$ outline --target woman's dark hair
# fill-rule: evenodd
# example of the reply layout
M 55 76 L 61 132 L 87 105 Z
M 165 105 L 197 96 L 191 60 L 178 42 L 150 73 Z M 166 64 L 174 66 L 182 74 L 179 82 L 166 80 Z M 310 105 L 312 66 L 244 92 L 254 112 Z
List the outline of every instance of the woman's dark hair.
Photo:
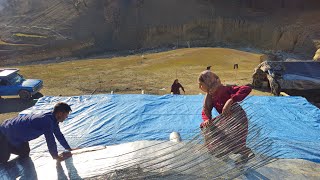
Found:
M 57 103 L 54 107 L 53 113 L 56 114 L 54 113 L 61 112 L 66 112 L 70 113 L 68 112 L 72 111 L 70 106 L 67 104 L 63 102 L 58 102 L 60 103 Z

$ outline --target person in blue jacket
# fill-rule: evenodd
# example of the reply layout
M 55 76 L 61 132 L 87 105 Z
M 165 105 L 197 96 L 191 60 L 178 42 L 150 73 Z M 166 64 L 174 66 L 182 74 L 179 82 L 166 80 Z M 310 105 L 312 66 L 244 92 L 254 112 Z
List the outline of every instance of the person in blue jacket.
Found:
M 59 123 L 64 121 L 68 116 L 71 111 L 71 107 L 67 104 L 62 102 L 58 102 L 54 107 L 53 111 L 47 113 L 41 114 L 21 115 L 11 119 L 7 120 L 0 125 L 0 163 L 4 163 L 8 161 L 10 157 L 10 154 L 15 154 L 21 157 L 28 157 L 30 153 L 29 141 L 37 138 L 42 135 L 44 135 L 46 140 L 49 151 L 52 157 L 58 161 L 62 161 L 67 158 L 71 156 L 71 152 L 69 155 L 58 155 L 57 146 L 55 139 L 56 138 L 59 142 L 65 149 L 70 151 L 72 150 L 69 145 L 64 136 L 61 132 L 59 127 Z

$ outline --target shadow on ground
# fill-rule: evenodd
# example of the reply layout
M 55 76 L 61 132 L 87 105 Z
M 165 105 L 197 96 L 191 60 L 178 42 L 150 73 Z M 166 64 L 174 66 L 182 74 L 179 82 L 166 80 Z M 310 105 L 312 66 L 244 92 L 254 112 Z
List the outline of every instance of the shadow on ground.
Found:
M 244 174 L 244 177 L 248 178 L 246 179 L 255 180 L 269 180 L 269 178 L 268 178 L 262 174 L 257 171 L 253 169 L 250 169 L 249 171 Z
M 28 108 L 32 107 L 35 103 L 35 101 L 31 100 L 28 101 L 22 100 L 19 98 L 1 98 L 0 101 L 0 114 L 7 113 L 16 112 L 20 112 Z
M 34 163 L 30 157 L 26 157 L 28 158 L 16 158 L 12 160 L 5 164 L 0 164 L 0 174 L 3 179 L 19 179 L 26 180 L 31 179 L 38 180 L 37 175 Z

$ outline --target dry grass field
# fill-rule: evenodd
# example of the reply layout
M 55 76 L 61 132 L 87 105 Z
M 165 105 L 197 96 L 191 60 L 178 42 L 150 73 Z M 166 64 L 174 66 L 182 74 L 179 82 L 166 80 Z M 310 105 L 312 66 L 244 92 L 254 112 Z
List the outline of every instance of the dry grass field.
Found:
M 256 54 L 232 49 L 220 48 L 187 48 L 158 53 L 134 55 L 123 57 L 79 60 L 69 61 L 57 63 L 50 63 L 34 65 L 29 65 L 18 67 L 25 78 L 42 79 L 44 82 L 44 87 L 41 92 L 47 96 L 68 96 L 90 94 L 94 92 L 95 94 L 112 92 L 121 94 L 128 93 L 141 93 L 142 89 L 147 94 L 157 94 L 161 95 L 170 93 L 170 87 L 176 77 L 184 87 L 187 95 L 198 94 L 202 92 L 198 89 L 197 78 L 200 72 L 206 69 L 208 65 L 212 66 L 212 71 L 219 75 L 223 84 L 232 84 L 243 85 L 251 82 L 251 76 L 255 67 L 260 63 L 260 58 L 261 54 Z M 2 100 L 1 107 L 2 111 L 0 116 L 0 120 L 6 119 L 15 115 L 20 111 L 32 105 L 32 103 L 21 102 L 18 98 L 11 98 Z M 254 90 L 251 95 L 270 95 L 269 93 L 257 91 Z M 239 66 L 238 71 L 232 68 L 236 62 Z

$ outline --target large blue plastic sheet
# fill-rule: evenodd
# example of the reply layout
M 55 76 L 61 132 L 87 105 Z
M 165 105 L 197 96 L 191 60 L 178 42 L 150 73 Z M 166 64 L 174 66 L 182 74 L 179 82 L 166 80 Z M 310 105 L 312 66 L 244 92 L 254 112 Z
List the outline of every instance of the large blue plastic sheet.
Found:
M 284 74 L 292 74 L 304 77 L 306 77 L 318 79 L 320 78 L 320 73 L 319 69 L 320 67 L 320 63 L 316 61 L 298 61 L 296 62 L 283 62 L 285 68 L 284 70 Z
M 203 96 L 184 96 L 168 95 L 164 96 L 142 95 L 96 95 L 92 96 L 60 97 L 45 97 L 39 100 L 34 107 L 20 113 L 21 115 L 31 113 L 40 113 L 50 111 L 55 104 L 60 101 L 68 103 L 73 110 L 69 117 L 60 127 L 71 147 L 87 147 L 99 145 L 110 145 L 141 140 L 168 140 L 170 133 L 174 131 L 179 132 L 184 140 L 189 139 L 200 132 L 199 125 L 201 122 L 201 112 Z M 34 141 L 37 150 L 46 150 L 46 145 L 43 137 Z
M 82 147 L 82 149 L 74 151 L 72 157 L 61 163 L 53 161 L 47 149 L 44 137 L 31 141 L 31 158 L 23 159 L 15 158 L 5 165 L 0 165 L 0 179 L 80 179 L 89 179 L 93 178 L 108 179 L 112 176 L 115 180 L 125 174 L 129 177 L 145 172 L 152 173 L 146 169 L 141 171 L 139 162 L 146 157 L 162 154 L 164 150 L 174 154 L 169 154 L 170 158 L 181 149 L 185 150 L 191 148 L 187 145 L 190 139 L 197 135 L 201 138 L 199 127 L 201 121 L 201 114 L 203 95 L 186 96 L 168 95 L 163 96 L 147 95 L 95 95 L 93 96 L 59 97 L 42 97 L 35 106 L 20 113 L 20 115 L 51 111 L 53 106 L 58 102 L 66 102 L 71 105 L 73 111 L 65 122 L 60 125 L 63 133 L 72 147 Z M 249 126 L 262 126 L 261 135 L 255 138 L 267 138 L 273 141 L 270 151 L 285 153 L 278 162 L 260 168 L 256 171 L 252 169 L 244 175 L 241 179 L 267 179 L 318 178 L 313 175 L 315 170 L 319 168 L 320 156 L 319 152 L 320 146 L 320 110 L 301 97 L 272 97 L 252 96 L 245 99 L 241 104 L 246 111 L 249 118 Z M 208 167 L 213 165 L 215 171 L 220 172 L 219 167 L 229 169 L 233 167 L 232 163 L 222 161 L 207 153 L 201 154 L 201 151 L 194 151 L 190 154 L 186 153 L 184 158 L 195 156 L 197 161 L 185 165 L 198 169 L 193 173 L 176 171 L 171 175 L 176 179 L 197 179 L 200 174 L 205 174 L 208 168 L 197 167 L 192 165 L 199 163 L 209 163 Z M 177 144 L 169 141 L 169 134 L 174 131 L 180 132 L 183 142 Z M 171 172 L 171 163 L 184 162 L 179 156 L 167 162 L 165 172 Z M 266 156 L 253 148 L 259 161 Z M 310 167 L 300 171 L 296 168 L 303 165 Z M 317 163 L 294 160 L 294 158 L 310 160 Z M 260 141 L 249 137 L 254 132 L 249 132 L 248 139 Z M 219 175 L 210 170 L 211 175 Z M 138 164 L 131 164 L 132 160 Z M 159 178 L 166 179 L 166 177 L 159 176 Z M 233 177 L 226 174 L 227 178 Z M 217 115 L 216 110 L 212 114 Z M 247 142 L 249 146 L 253 143 Z M 64 150 L 59 146 L 60 151 Z
M 50 111 L 56 103 L 62 101 L 71 105 L 73 111 L 65 122 L 60 125 L 61 129 L 65 136 L 71 147 L 87 147 L 101 145 L 111 145 L 142 140 L 168 140 L 171 132 L 175 131 L 180 133 L 183 140 L 189 140 L 196 134 L 200 133 L 199 125 L 202 121 L 201 116 L 202 104 L 204 97 L 203 95 L 166 95 L 162 96 L 152 95 L 116 95 L 101 95 L 66 97 L 44 97 L 39 100 L 34 107 L 20 113 L 21 115 L 31 113 L 38 113 Z M 320 110 L 301 97 L 250 96 L 241 104 L 250 116 L 249 123 L 253 122 L 264 128 L 263 131 L 270 139 L 274 141 L 273 148 L 275 151 L 280 149 L 284 154 L 280 157 L 285 158 L 296 158 L 309 160 L 320 163 Z M 32 153 L 37 153 L 47 151 L 46 143 L 43 136 L 32 142 L 33 148 Z M 212 115 L 218 115 L 215 110 Z
M 284 153 L 280 158 L 295 159 L 295 158 L 309 160 L 315 162 L 320 163 L 320 109 L 311 104 L 305 99 L 301 97 L 287 97 L 255 96 L 247 99 L 243 104 L 249 108 L 243 107 L 247 110 L 247 114 L 254 114 L 249 121 L 253 122 L 263 127 L 263 133 L 267 134 L 267 137 L 271 139 L 274 143 L 273 150 L 277 149 Z
M 306 90 L 316 90 L 320 89 L 320 72 L 319 70 L 320 66 L 320 62 L 310 61 L 266 61 L 257 66 L 265 72 L 268 72 L 272 77 L 276 79 L 277 83 L 280 85 L 281 89 Z

